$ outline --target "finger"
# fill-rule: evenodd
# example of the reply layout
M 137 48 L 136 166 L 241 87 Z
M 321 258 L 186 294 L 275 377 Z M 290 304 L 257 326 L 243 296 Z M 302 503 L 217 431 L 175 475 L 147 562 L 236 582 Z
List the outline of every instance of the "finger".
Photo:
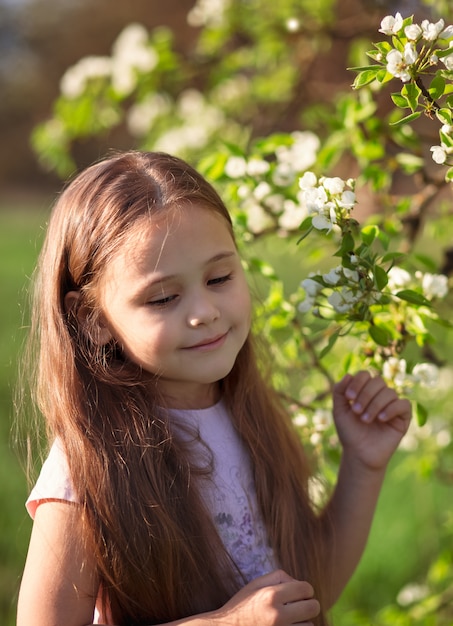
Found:
M 278 600 L 283 604 L 287 604 L 314 598 L 314 590 L 310 583 L 303 581 L 292 580 L 291 582 L 282 583 L 279 587 L 277 592 L 278 594 Z
M 388 422 L 393 421 L 399 418 L 399 420 L 404 426 L 406 431 L 409 425 L 412 415 L 412 409 L 410 401 L 406 399 L 397 398 L 382 409 L 378 415 L 378 419 L 383 422 Z
M 284 623 L 293 624 L 301 624 L 299 623 L 307 624 L 307 620 L 315 619 L 320 613 L 320 602 L 314 598 L 311 599 L 299 601 L 287 604 L 283 608 L 283 613 L 285 621 Z
M 346 374 L 341 380 L 334 385 L 333 390 L 333 402 L 335 407 L 344 411 L 350 408 L 350 401 L 346 394 L 348 388 L 353 378 L 350 374 Z
M 347 388 L 349 384 L 352 380 L 353 378 L 351 374 L 345 374 L 342 379 L 334 385 L 334 394 L 340 395 L 344 395 Z
M 351 403 L 351 407 L 354 412 L 362 418 L 364 422 L 372 421 L 385 406 L 397 398 L 395 391 L 388 388 L 380 376 L 376 376 L 376 378 L 370 378 L 360 391 L 356 398 Z
M 366 371 L 363 370 L 352 376 L 348 373 L 334 388 L 334 396 L 337 401 L 342 399 L 344 404 L 345 400 L 349 403 L 354 402 L 359 395 L 361 391 L 371 378 L 370 374 Z
M 295 579 L 290 576 L 283 570 L 279 569 L 268 573 L 258 577 L 254 579 L 245 586 L 251 590 L 254 590 L 266 587 L 295 581 Z

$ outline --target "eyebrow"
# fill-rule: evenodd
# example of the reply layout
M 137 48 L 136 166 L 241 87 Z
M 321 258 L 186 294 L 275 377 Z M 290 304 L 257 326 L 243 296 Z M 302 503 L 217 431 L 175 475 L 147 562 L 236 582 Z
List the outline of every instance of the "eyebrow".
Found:
M 164 275 L 160 277 L 153 278 L 150 280 L 145 280 L 141 286 L 137 290 L 136 294 L 139 295 L 145 292 L 150 288 L 156 285 L 159 285 L 173 280 L 179 276 L 175 274 L 170 274 L 168 275 Z M 207 266 L 212 265 L 226 259 L 236 256 L 236 251 L 225 251 L 216 254 L 205 262 L 204 265 Z

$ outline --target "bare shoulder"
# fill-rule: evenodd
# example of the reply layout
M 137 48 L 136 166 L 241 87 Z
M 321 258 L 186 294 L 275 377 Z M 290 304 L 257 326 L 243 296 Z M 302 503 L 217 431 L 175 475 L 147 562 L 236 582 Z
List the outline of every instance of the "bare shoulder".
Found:
M 81 510 L 79 506 L 61 501 L 50 501 L 41 504 L 37 509 L 19 596 L 17 626 L 27 626 L 32 623 L 36 626 L 81 626 L 92 623 L 98 583 L 92 558 L 83 547 L 82 535 Z

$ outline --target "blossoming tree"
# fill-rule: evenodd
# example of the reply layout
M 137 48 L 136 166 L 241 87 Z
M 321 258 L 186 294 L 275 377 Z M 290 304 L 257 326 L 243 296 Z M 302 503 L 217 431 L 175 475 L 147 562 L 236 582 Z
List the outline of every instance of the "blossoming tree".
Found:
M 303 93 L 306 68 L 326 43 L 327 24 L 332 24 L 336 3 L 332 0 L 275 3 L 198 0 L 187 18 L 200 30 L 196 48 L 184 57 L 175 51 L 172 33 L 162 27 L 149 34 L 139 23 L 128 26 L 118 37 L 109 56 L 83 58 L 64 74 L 52 117 L 35 129 L 33 142 L 43 164 L 67 176 L 76 166 L 71 149 L 76 140 L 125 124 L 138 147 L 173 152 L 191 160 L 218 187 L 232 211 L 249 274 L 259 293 L 256 330 L 268 339 L 276 366 L 275 382 L 294 413 L 294 419 L 317 459 L 321 484 L 332 479 L 338 460 L 338 446 L 329 416 L 327 400 L 332 382 L 351 368 L 371 367 L 413 400 L 417 419 L 404 445 L 418 449 L 421 461 L 429 457 L 429 472 L 450 476 L 453 447 L 439 404 L 452 377 L 442 329 L 448 328 L 449 267 L 448 256 L 449 184 L 453 177 L 453 28 L 440 19 L 415 21 L 398 13 L 383 18 L 377 31 L 389 39 L 376 43 L 368 55 L 374 62 L 356 66 L 354 88 L 310 112 L 297 107 Z M 443 575 L 429 581 L 407 610 L 390 604 L 379 617 L 379 624 L 450 624 L 452 611 L 442 609 L 451 565 L 439 556 L 432 569 L 444 564 Z M 439 125 L 438 144 L 424 151 L 425 122 Z M 394 107 L 382 113 L 383 92 L 396 81 L 400 90 L 386 95 Z M 358 220 L 362 199 L 373 206 Z M 346 617 L 348 624 L 363 623 L 357 615 Z M 444 257 L 435 242 L 441 239 L 445 247 Z M 352 52 L 363 60 L 363 53 L 357 45 Z M 431 612 L 441 621 L 429 621 Z

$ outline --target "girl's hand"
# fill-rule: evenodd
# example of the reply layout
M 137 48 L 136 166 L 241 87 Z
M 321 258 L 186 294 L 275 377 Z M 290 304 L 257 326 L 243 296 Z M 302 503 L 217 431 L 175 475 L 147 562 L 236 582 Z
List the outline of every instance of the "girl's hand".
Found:
M 253 580 L 232 597 L 219 611 L 215 612 L 219 624 L 227 623 L 232 626 L 288 626 L 294 624 L 312 625 L 311 620 L 320 614 L 320 604 L 314 597 L 314 590 L 308 582 L 297 581 L 280 569 Z
M 373 470 L 384 469 L 408 429 L 411 417 L 411 406 L 409 400 L 399 398 L 395 390 L 389 388 L 380 376 L 372 378 L 367 371 L 362 371 L 353 376 L 348 374 L 338 383 L 334 386 L 333 395 L 333 407 L 334 419 L 339 437 L 345 453 L 351 455 L 365 466 Z

